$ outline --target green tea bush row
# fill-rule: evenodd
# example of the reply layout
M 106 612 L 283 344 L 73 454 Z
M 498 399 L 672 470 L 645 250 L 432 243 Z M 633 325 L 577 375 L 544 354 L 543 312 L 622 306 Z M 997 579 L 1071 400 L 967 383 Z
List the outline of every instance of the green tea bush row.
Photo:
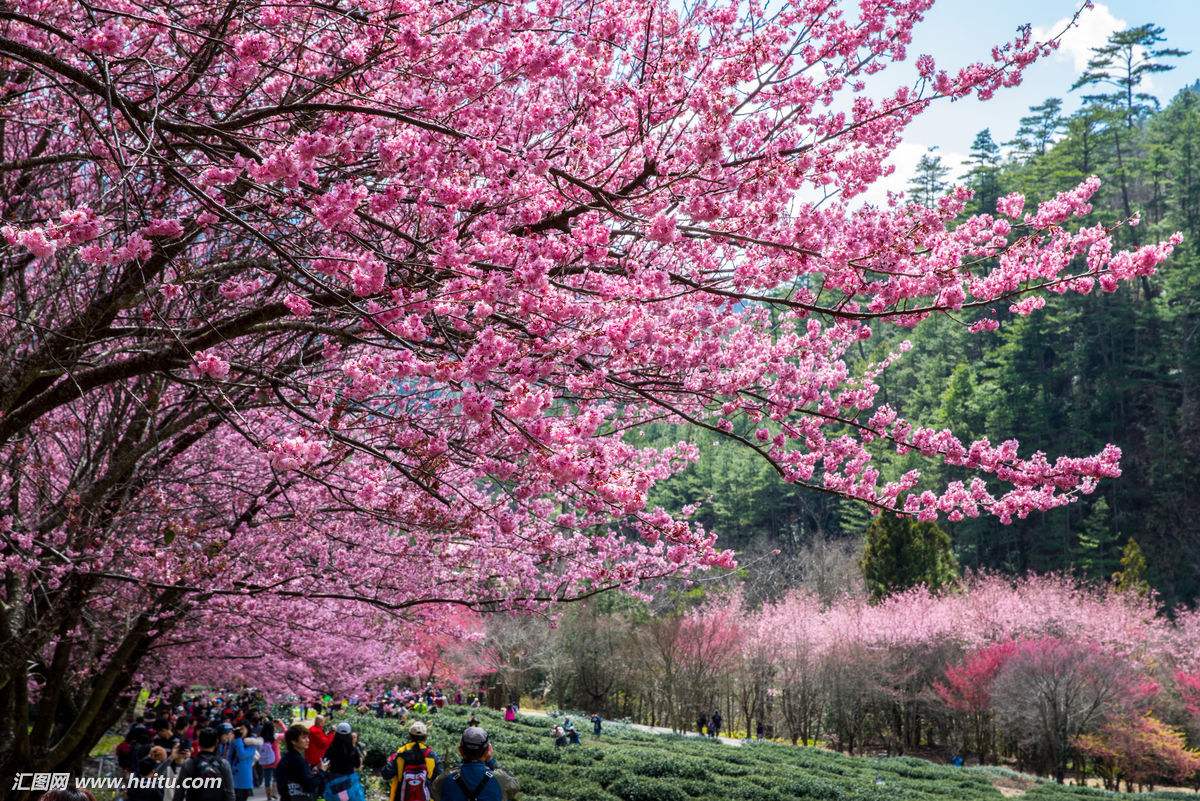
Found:
M 956 768 L 913 758 L 856 758 L 816 749 L 757 742 L 735 747 L 697 737 L 661 736 L 610 724 L 599 739 L 583 731 L 584 745 L 556 749 L 549 734 L 552 721 L 541 716 L 521 716 L 511 724 L 493 710 L 473 710 L 494 741 L 497 762 L 521 781 L 521 801 L 1000 801 L 1002 796 L 993 783 L 1004 780 L 1035 781 L 1006 769 Z M 407 723 L 357 716 L 352 720 L 368 753 L 367 766 L 380 765 L 389 753 L 408 739 Z M 453 710 L 429 717 L 430 743 L 448 767 L 457 764 L 457 742 L 469 712 Z M 1102 791 L 1037 782 L 1025 796 L 1028 801 L 1082 801 L 1112 797 Z M 1179 801 L 1196 796 L 1165 793 L 1139 795 L 1139 801 Z

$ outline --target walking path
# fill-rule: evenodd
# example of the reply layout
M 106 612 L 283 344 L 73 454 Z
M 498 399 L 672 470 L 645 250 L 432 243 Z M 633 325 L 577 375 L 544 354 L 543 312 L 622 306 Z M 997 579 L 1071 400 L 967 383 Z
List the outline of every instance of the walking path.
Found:
M 689 731 L 681 733 L 666 727 L 658 727 L 619 721 L 605 721 L 605 725 L 619 725 L 643 732 L 657 734 L 672 734 L 690 737 L 702 738 L 705 736 Z M 724 744 L 740 748 L 745 742 L 740 739 L 721 736 L 714 738 Z M 546 712 L 538 710 L 520 710 L 520 714 L 543 717 L 553 720 L 558 720 Z M 586 733 L 584 729 L 580 729 L 581 733 Z

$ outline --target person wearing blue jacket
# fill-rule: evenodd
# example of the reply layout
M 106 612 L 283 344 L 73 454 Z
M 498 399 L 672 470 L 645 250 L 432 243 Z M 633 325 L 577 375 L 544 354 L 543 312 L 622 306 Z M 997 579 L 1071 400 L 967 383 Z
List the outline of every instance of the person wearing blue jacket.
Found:
M 247 737 L 248 732 L 245 725 L 239 725 L 234 732 L 234 737 L 230 744 L 230 761 L 233 773 L 235 801 L 247 801 L 253 792 L 254 782 L 254 775 L 253 768 L 259 747 L 263 741 L 260 737 Z
M 486 731 L 479 727 L 468 727 L 462 734 L 459 747 L 462 763 L 460 767 L 439 775 L 431 789 L 432 801 L 508 801 L 514 798 L 519 788 L 517 780 L 511 775 L 496 767 L 493 757 L 493 749 Z

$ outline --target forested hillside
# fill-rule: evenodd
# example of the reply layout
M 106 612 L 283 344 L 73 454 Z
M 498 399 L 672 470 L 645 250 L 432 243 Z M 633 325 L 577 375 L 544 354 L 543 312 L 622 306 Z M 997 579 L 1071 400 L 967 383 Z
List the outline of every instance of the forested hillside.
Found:
M 961 566 L 1013 572 L 1072 571 L 1090 578 L 1107 578 L 1118 568 L 1123 546 L 1133 537 L 1146 555 L 1150 580 L 1166 606 L 1195 602 L 1200 595 L 1200 264 L 1200 85 L 1183 91 L 1161 109 L 1131 81 L 1118 45 L 1107 65 L 1101 52 L 1075 89 L 1086 99 L 1080 111 L 1066 117 L 1056 97 L 1029 110 L 1014 141 L 997 143 L 986 128 L 975 139 L 967 181 L 976 193 L 969 213 L 994 211 L 997 199 L 1013 191 L 1026 194 L 1028 207 L 1095 174 L 1103 181 L 1089 222 L 1104 225 L 1138 215 L 1139 226 L 1118 231 L 1120 245 L 1139 244 L 1182 231 L 1185 241 L 1161 272 L 1127 291 L 1108 292 L 1098 283 L 1089 295 L 1068 294 L 1049 300 L 1045 311 L 1026 317 L 1000 312 L 995 332 L 970 333 L 976 313 L 930 319 L 909 333 L 884 325 L 858 352 L 863 364 L 881 358 L 906 337 L 914 348 L 881 378 L 885 400 L 918 422 L 953 428 L 960 436 L 1036 442 L 1050 455 L 1097 452 L 1109 441 L 1123 449 L 1122 478 L 1103 482 L 1095 494 L 1065 508 L 1003 525 L 991 518 L 947 524 Z M 697 466 L 663 486 L 657 500 L 670 508 L 700 501 L 696 518 L 719 531 L 728 545 L 744 549 L 766 543 L 789 552 L 816 536 L 851 537 L 862 533 L 866 513 L 823 496 L 784 485 L 752 452 L 708 443 Z M 947 189 L 947 170 L 933 151 L 922 162 L 908 197 L 930 204 Z M 918 463 L 880 451 L 895 476 Z M 1159 49 L 1160 65 L 1143 58 L 1142 68 L 1167 68 L 1172 51 Z M 930 482 L 955 479 L 952 468 L 925 472 Z M 1148 27 L 1134 31 L 1153 46 L 1160 31 Z M 664 438 L 677 438 L 679 431 L 660 431 Z

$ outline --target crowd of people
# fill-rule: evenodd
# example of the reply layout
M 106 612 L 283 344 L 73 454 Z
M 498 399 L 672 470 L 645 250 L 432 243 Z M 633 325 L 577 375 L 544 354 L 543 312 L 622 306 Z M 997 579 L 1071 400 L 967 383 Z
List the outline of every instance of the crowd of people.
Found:
M 713 738 L 719 737 L 723 720 L 719 710 L 715 710 L 710 717 L 706 713 L 701 713 L 697 720 L 697 732 L 702 736 L 706 735 Z
M 449 696 L 441 689 L 428 682 L 423 689 L 416 690 L 409 688 L 394 687 L 386 691 L 377 699 L 370 703 L 356 699 L 359 711 L 370 711 L 381 717 L 404 720 L 413 715 L 420 717 L 436 714 L 450 704 L 461 707 L 479 708 L 482 704 L 479 695 L 473 693 L 465 697 L 461 689 L 456 689 L 453 696 Z
M 460 688 L 450 694 L 428 682 L 423 688 L 393 686 L 372 699 L 355 693 L 338 699 L 328 694 L 306 700 L 292 695 L 291 701 L 300 719 L 307 719 L 310 713 L 315 714 L 355 711 L 361 714 L 371 714 L 390 719 L 406 719 L 413 714 L 420 717 L 436 714 L 450 705 L 478 708 L 482 705 L 481 694 L 473 693 L 466 696 Z
M 351 723 L 343 720 L 328 730 L 323 711 L 353 709 L 391 718 L 412 719 L 408 739 L 389 756 L 382 772 L 391 801 L 506 801 L 516 795 L 518 781 L 496 765 L 489 736 L 473 715 L 459 742 L 460 766 L 448 771 L 427 742 L 428 728 L 417 716 L 436 713 L 449 702 L 442 690 L 429 687 L 422 691 L 392 689 L 372 703 L 354 697 L 336 701 L 326 698 L 300 704 L 301 719 L 307 721 L 309 709 L 317 713 L 310 726 L 271 717 L 260 693 L 252 692 L 208 698 L 197 696 L 173 707 L 159 700 L 148 703 L 144 714 L 132 724 L 116 750 L 118 767 L 126 778 L 136 778 L 125 794 L 126 801 L 247 801 L 257 787 L 272 801 L 367 801 L 362 779 L 363 755 Z M 453 702 L 475 708 L 481 706 L 477 695 L 466 699 L 457 691 Z M 184 780 L 211 779 L 203 784 Z
M 280 759 L 278 740 L 278 722 L 270 719 L 261 693 L 250 691 L 241 694 L 210 697 L 196 696 L 172 707 L 161 699 L 148 703 L 142 716 L 131 725 L 116 750 L 117 765 L 125 778 L 134 777 L 143 781 L 133 784 L 127 794 L 128 801 L 246 801 L 257 786 L 273 787 L 273 773 Z M 192 777 L 223 779 L 220 792 L 200 790 L 176 793 L 175 788 Z M 154 783 L 146 781 L 157 775 L 168 781 Z M 269 788 L 268 797 L 273 799 L 278 796 Z

